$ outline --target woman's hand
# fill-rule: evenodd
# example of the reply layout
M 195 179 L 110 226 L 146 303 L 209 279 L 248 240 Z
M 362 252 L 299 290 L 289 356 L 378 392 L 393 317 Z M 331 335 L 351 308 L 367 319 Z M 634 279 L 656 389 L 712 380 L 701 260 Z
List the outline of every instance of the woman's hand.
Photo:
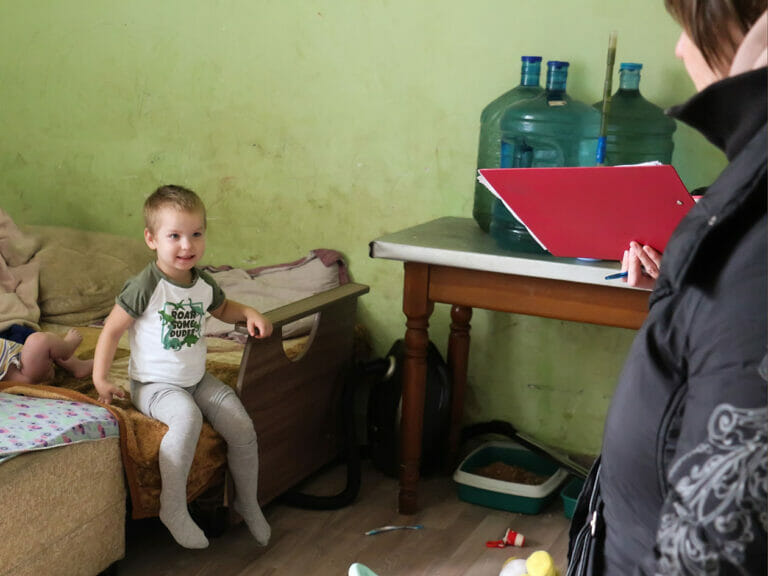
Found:
M 642 246 L 633 240 L 630 244 L 629 249 L 624 252 L 622 263 L 622 271 L 626 271 L 628 275 L 625 282 L 631 286 L 640 288 L 653 289 L 657 278 L 658 278 L 662 254 L 657 251 L 649 245 Z

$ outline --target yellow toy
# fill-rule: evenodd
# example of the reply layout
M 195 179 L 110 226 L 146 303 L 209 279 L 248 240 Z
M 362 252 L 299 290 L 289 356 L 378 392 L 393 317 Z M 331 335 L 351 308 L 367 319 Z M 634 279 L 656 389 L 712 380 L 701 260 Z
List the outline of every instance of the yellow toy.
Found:
M 560 576 L 559 572 L 555 566 L 551 555 L 545 551 L 535 551 L 526 560 L 513 557 L 507 560 L 503 566 L 499 576 Z

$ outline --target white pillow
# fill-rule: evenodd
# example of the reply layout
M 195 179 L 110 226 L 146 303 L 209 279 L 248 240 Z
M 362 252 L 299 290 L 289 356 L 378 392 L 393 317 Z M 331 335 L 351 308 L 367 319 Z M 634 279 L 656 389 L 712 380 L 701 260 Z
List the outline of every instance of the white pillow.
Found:
M 279 265 L 265 269 L 253 275 L 242 269 L 232 269 L 220 271 L 208 270 L 225 293 L 227 298 L 252 307 L 263 313 L 279 307 L 339 286 L 340 284 L 338 262 L 327 266 L 313 252 L 298 264 Z M 283 327 L 283 338 L 299 336 L 309 332 L 314 322 L 314 314 Z M 233 336 L 234 326 L 209 316 L 206 321 L 205 334 L 209 336 Z

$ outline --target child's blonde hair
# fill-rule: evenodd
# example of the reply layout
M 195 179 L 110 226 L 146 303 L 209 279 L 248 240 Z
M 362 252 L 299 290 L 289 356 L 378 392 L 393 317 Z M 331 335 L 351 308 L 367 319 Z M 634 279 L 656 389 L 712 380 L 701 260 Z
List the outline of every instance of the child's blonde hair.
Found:
M 206 226 L 206 216 L 205 205 L 196 193 L 189 189 L 178 185 L 165 185 L 156 189 L 154 193 L 147 198 L 144 204 L 143 211 L 146 228 L 151 232 L 155 233 L 157 224 L 156 220 L 157 214 L 161 208 L 169 206 L 184 212 L 197 212 L 202 213 L 203 217 L 204 226 Z

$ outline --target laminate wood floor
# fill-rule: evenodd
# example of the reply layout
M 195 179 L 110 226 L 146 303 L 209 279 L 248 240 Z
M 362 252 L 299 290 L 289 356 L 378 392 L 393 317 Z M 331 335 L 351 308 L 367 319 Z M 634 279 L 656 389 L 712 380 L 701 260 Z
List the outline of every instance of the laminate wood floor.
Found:
M 244 524 L 231 527 L 221 536 L 212 539 L 209 549 L 196 551 L 183 549 L 175 543 L 159 520 L 128 521 L 126 558 L 116 565 L 118 576 L 302 576 L 346 576 L 350 563 L 362 562 L 381 576 L 497 576 L 505 560 L 512 556 L 525 557 L 537 549 L 549 550 L 561 570 L 565 564 L 568 540 L 568 525 L 559 496 L 538 515 L 530 516 L 505 512 L 466 503 L 457 497 L 456 487 L 450 476 L 438 475 L 422 479 L 420 485 L 421 511 L 412 516 L 398 515 L 397 510 L 398 481 L 382 474 L 364 460 L 361 492 L 353 505 L 335 511 L 311 511 L 298 509 L 277 502 L 265 507 L 265 514 L 272 527 L 272 540 L 266 548 L 257 546 Z M 310 487 L 313 493 L 331 494 L 343 488 L 344 467 L 337 467 L 324 472 L 314 479 Z M 485 541 L 501 539 L 507 527 L 526 535 L 525 548 L 488 548 Z M 366 530 L 393 524 L 423 524 L 423 530 L 402 530 L 365 537 Z

